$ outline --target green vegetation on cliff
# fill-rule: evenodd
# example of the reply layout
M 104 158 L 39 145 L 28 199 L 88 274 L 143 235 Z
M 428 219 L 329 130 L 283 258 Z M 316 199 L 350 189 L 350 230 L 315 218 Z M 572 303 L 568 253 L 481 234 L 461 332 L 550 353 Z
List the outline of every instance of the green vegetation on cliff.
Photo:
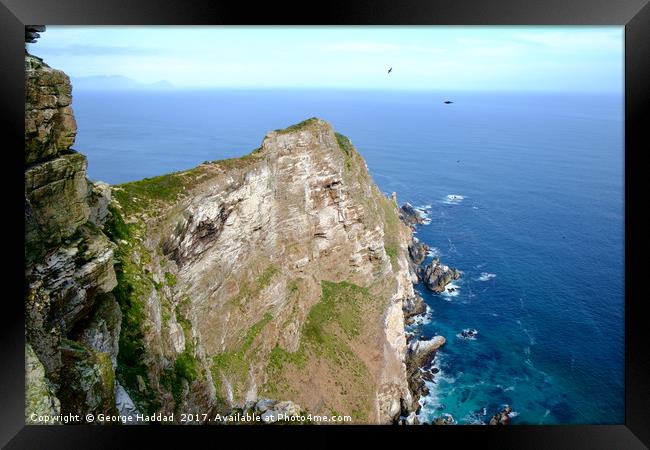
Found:
M 174 201 L 194 183 L 196 178 L 201 170 L 201 166 L 187 171 L 177 172 L 127 183 L 120 185 L 113 189 L 113 196 L 119 203 L 125 215 L 137 212 L 151 210 L 156 203 L 169 203 Z
M 250 361 L 249 359 L 251 355 L 249 351 L 253 351 L 252 346 L 255 339 L 267 323 L 271 321 L 273 317 L 270 313 L 266 313 L 263 318 L 253 325 L 245 334 L 240 343 L 235 349 L 213 356 L 212 369 L 212 375 L 217 391 L 221 391 L 223 377 L 230 381 L 234 395 L 241 394 L 240 389 L 246 384 Z
M 262 392 L 271 395 L 279 395 L 288 390 L 286 376 L 289 370 L 293 373 L 307 375 L 303 370 L 320 359 L 324 359 L 333 372 L 339 375 L 332 388 L 339 390 L 331 394 L 350 398 L 350 411 L 355 419 L 362 420 L 368 415 L 372 389 L 368 382 L 370 375 L 364 363 L 348 344 L 363 332 L 365 314 L 372 305 L 373 299 L 368 289 L 349 282 L 336 283 L 327 281 L 321 281 L 321 300 L 312 307 L 302 328 L 300 344 L 297 352 L 289 352 L 276 345 L 270 353 L 267 367 L 268 381 L 262 388 Z
M 247 280 L 243 280 L 240 286 L 239 293 L 228 302 L 228 303 L 236 305 L 242 310 L 246 301 L 257 296 L 260 292 L 270 284 L 271 280 L 279 271 L 277 267 L 270 265 L 254 280 L 250 282 Z
M 151 371 L 147 364 L 148 356 L 145 334 L 151 324 L 147 323 L 146 300 L 155 289 L 161 301 L 161 314 L 163 323 L 167 326 L 173 315 L 184 331 L 185 350 L 176 357 L 171 367 L 162 368 L 160 376 L 160 384 L 173 394 L 176 409 L 180 407 L 183 397 L 183 382 L 191 383 L 201 375 L 201 365 L 195 354 L 196 348 L 192 334 L 192 325 L 186 315 L 190 305 L 190 299 L 184 296 L 173 309 L 171 303 L 162 292 L 162 283 L 156 283 L 148 269 L 136 261 L 149 262 L 151 257 L 148 251 L 141 243 L 142 225 L 138 222 L 127 224 L 119 210 L 111 205 L 111 217 L 106 226 L 107 234 L 120 245 L 115 255 L 117 262 L 115 268 L 118 284 L 113 292 L 120 306 L 123 316 L 119 345 L 117 377 L 139 407 L 149 413 L 157 412 L 161 408 L 160 395 L 150 377 Z M 176 276 L 170 272 L 165 272 L 163 276 L 168 287 L 173 288 L 177 282 Z
M 312 117 L 296 124 L 290 126 L 283 129 L 279 129 L 273 130 L 277 133 L 281 134 L 285 134 L 294 132 L 299 131 L 314 123 L 318 122 L 319 119 L 315 117 Z
M 394 271 L 398 270 L 397 257 L 400 244 L 400 227 L 401 225 L 398 213 L 397 207 L 393 201 L 381 195 L 380 202 L 382 209 L 381 213 L 383 217 L 385 250 L 391 261 L 392 267 Z
M 119 344 L 117 375 L 118 380 L 129 393 L 136 404 L 145 411 L 151 413 L 156 412 L 161 406 L 153 387 L 149 379 L 146 361 L 147 350 L 144 335 L 144 328 L 147 317 L 145 301 L 154 285 L 144 272 L 142 266 L 133 262 L 132 257 L 139 247 L 134 236 L 135 225 L 126 224 L 120 212 L 115 207 L 110 207 L 111 217 L 106 226 L 106 232 L 113 241 L 120 243 L 115 254 L 117 262 L 115 266 L 117 285 L 112 292 L 119 304 L 123 316 Z

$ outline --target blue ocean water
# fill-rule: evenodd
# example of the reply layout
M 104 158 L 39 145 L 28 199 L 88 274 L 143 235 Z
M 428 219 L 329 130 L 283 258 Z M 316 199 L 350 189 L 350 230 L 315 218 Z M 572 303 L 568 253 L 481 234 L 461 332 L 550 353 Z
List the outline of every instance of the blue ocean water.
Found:
M 416 236 L 436 250 L 443 262 L 464 272 L 452 294 L 435 295 L 420 289 L 432 312 L 431 321 L 414 331 L 419 335 L 443 334 L 448 341 L 437 354 L 436 366 L 440 369 L 420 416 L 429 421 L 447 412 L 459 423 L 484 423 L 506 403 L 516 411 L 512 424 L 619 424 L 624 422 L 624 200 L 623 95 L 590 94 L 310 91 L 232 91 L 140 92 L 74 92 L 73 106 L 79 129 L 75 148 L 89 157 L 89 178 L 119 183 L 197 166 L 200 162 L 242 155 L 259 146 L 265 133 L 315 116 L 331 122 L 336 130 L 348 136 L 366 160 L 374 180 L 386 194 L 396 190 L 399 201 L 429 206 L 430 224 L 418 227 Z M 464 340 L 455 336 L 466 327 L 478 329 L 477 340 Z M 448 195 L 463 196 L 454 201 L 447 200 Z

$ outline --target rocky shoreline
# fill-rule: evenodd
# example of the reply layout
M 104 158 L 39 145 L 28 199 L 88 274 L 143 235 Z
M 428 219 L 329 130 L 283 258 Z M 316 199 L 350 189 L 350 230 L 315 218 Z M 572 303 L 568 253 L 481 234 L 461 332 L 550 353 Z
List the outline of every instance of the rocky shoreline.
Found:
M 421 408 L 420 399 L 430 393 L 426 385 L 426 381 L 433 381 L 438 371 L 433 365 L 438 349 L 444 345 L 447 340 L 442 336 L 434 336 L 428 339 L 424 336 L 417 337 L 410 335 L 407 339 L 406 367 L 408 384 L 412 397 L 412 403 L 416 416 L 412 423 L 419 423 L 417 416 Z M 409 267 L 415 284 L 421 283 L 429 290 L 438 294 L 443 293 L 448 285 L 461 277 L 461 272 L 441 263 L 439 259 L 435 258 L 428 264 L 424 264 L 430 249 L 426 243 L 420 242 L 414 235 L 408 247 Z M 420 318 L 424 318 L 428 312 L 428 308 L 421 296 L 416 293 L 414 297 L 403 301 L 403 313 L 406 326 L 412 325 Z M 400 219 L 415 232 L 417 225 L 423 225 L 429 222 L 419 210 L 407 202 L 399 208 Z M 447 424 L 452 423 L 454 419 L 442 418 L 433 424 Z M 400 423 L 407 423 L 403 417 Z M 391 196 L 396 200 L 396 193 Z
M 317 118 L 266 135 L 260 148 L 239 159 L 207 162 L 191 170 L 115 186 L 86 179 L 87 158 L 72 148 L 76 134 L 70 80 L 63 72 L 49 67 L 42 59 L 26 53 L 25 206 L 26 347 L 27 413 L 118 413 L 125 416 L 195 410 L 261 418 L 265 423 L 281 421 L 281 416 L 331 412 L 352 413 L 356 422 L 417 424 L 421 398 L 429 393 L 425 383 L 435 378 L 434 357 L 446 338 L 407 335 L 404 328 L 425 318 L 431 311 L 412 286 L 420 283 L 433 293 L 442 294 L 462 273 L 434 259 L 425 265 L 430 249 L 410 232 L 430 222 L 418 207 L 393 204 L 374 185 L 365 164 L 348 139 Z
M 425 382 L 434 382 L 439 369 L 433 366 L 437 352 L 446 342 L 445 336 L 428 337 L 407 332 L 406 368 L 408 385 L 412 396 L 412 409 L 416 416 L 407 421 L 405 411 L 399 423 L 420 424 L 418 416 L 421 409 L 420 399 L 430 393 Z M 424 264 L 431 248 L 414 236 L 408 247 L 409 267 L 414 285 L 421 284 L 428 290 L 436 294 L 451 293 L 458 289 L 451 284 L 462 277 L 462 272 L 441 262 L 438 257 L 433 256 L 429 264 Z M 430 310 L 420 295 L 416 292 L 414 297 L 403 301 L 404 326 L 411 326 L 425 319 L 430 314 Z M 419 225 L 425 225 L 429 223 L 421 208 L 414 207 L 410 203 L 406 203 L 399 208 L 401 220 L 414 232 Z M 487 425 L 508 425 L 512 417 L 517 415 L 509 405 L 505 405 L 489 419 Z M 431 422 L 432 425 L 451 425 L 457 423 L 452 415 L 447 413 L 442 413 Z M 478 331 L 470 328 L 462 331 L 458 336 L 464 339 L 474 339 Z M 396 202 L 396 193 L 391 196 Z

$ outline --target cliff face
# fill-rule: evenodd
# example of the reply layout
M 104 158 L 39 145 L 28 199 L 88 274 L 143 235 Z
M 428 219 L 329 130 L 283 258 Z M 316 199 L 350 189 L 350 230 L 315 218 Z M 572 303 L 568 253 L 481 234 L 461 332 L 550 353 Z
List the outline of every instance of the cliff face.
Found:
M 99 201 L 97 192 L 86 178 L 86 157 L 71 149 L 76 133 L 76 127 L 71 108 L 71 86 L 68 78 L 63 72 L 52 69 L 35 57 L 26 54 L 25 195 L 26 323 L 26 346 L 27 418 L 32 413 L 70 412 L 79 413 L 114 410 L 114 372 L 117 348 L 107 344 L 116 340 L 120 332 L 121 312 L 110 292 L 117 284 L 113 264 L 114 245 L 102 231 L 103 224 L 99 218 L 107 215 L 100 210 L 109 200 Z
M 117 297 L 142 313 L 127 329 L 142 342 L 143 352 L 123 357 L 147 361 L 135 377 L 117 371 L 127 389 L 140 385 L 139 400 L 170 410 L 181 404 L 236 405 L 261 397 L 291 399 L 310 412 L 350 414 L 360 422 L 387 422 L 400 413 L 400 398 L 410 401 L 404 366 L 405 344 L 402 299 L 414 296 L 406 256 L 411 231 L 398 220 L 396 204 L 382 195 L 372 181 L 364 163 L 347 138 L 335 133 L 325 121 L 311 119 L 290 128 L 268 133 L 259 149 L 243 158 L 204 164 L 192 170 L 114 187 L 114 215 L 125 223 L 114 223 L 115 236 L 120 245 L 119 289 L 139 293 Z M 178 369 L 179 357 L 194 370 Z
M 68 77 L 50 68 L 37 58 L 26 55 L 26 116 L 25 155 L 28 393 L 32 410 L 72 412 L 221 412 L 260 398 L 291 400 L 313 414 L 350 414 L 356 422 L 388 423 L 414 408 L 406 377 L 403 303 L 413 301 L 413 274 L 407 257 L 412 232 L 399 218 L 396 202 L 386 198 L 373 183 L 365 164 L 348 139 L 334 132 L 328 123 L 315 118 L 266 135 L 260 148 L 242 158 L 201 164 L 194 169 L 113 187 L 86 181 L 86 157 L 70 149 L 75 133 Z

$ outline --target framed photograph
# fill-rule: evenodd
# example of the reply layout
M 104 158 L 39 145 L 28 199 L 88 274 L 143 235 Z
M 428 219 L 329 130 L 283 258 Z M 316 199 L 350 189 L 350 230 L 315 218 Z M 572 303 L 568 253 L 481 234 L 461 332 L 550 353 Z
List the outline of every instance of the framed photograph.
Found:
M 8 448 L 116 447 L 141 434 L 159 439 L 202 435 L 211 441 L 228 435 L 311 439 L 323 433 L 365 433 L 380 437 L 518 448 L 646 448 L 650 443 L 648 360 L 639 283 L 639 155 L 649 146 L 642 116 L 647 115 L 650 6 L 638 0 L 614 4 L 498 1 L 479 9 L 469 3 L 423 2 L 324 5 L 314 10 L 268 5 L 262 8 L 224 3 L 18 2 L 2 0 L 3 120 L 12 128 L 9 153 L 10 216 L 23 239 L 11 239 L 8 278 L 16 290 L 4 319 L 2 442 Z

